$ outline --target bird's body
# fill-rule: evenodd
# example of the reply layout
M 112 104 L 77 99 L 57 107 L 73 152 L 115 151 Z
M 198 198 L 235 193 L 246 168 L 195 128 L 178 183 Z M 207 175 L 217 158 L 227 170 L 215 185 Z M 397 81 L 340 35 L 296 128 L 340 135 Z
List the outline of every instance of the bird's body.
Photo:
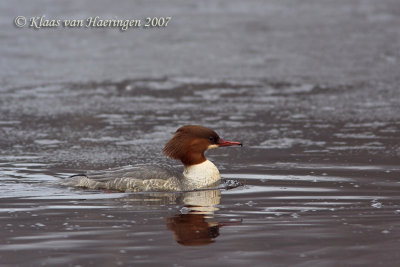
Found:
M 103 189 L 123 191 L 127 190 L 136 192 L 147 191 L 189 191 L 197 189 L 209 188 L 217 184 L 220 179 L 220 174 L 217 167 L 210 161 L 206 159 L 204 153 L 206 150 L 223 146 L 241 145 L 241 143 L 222 140 L 213 130 L 205 127 L 194 125 L 187 125 L 178 129 L 173 137 L 166 145 L 163 150 L 164 154 L 172 158 L 180 160 L 184 165 L 184 169 L 183 173 L 172 167 L 167 166 L 147 165 L 128 166 L 104 171 L 90 172 L 87 174 L 75 175 L 64 181 L 64 184 L 91 189 Z

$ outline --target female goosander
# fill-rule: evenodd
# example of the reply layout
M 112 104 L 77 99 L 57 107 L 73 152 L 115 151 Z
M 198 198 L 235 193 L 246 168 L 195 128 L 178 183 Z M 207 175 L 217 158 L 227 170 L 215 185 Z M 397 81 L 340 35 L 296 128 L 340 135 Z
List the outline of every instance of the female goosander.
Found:
M 242 146 L 241 142 L 236 142 L 226 141 L 220 138 L 216 132 L 211 129 L 202 126 L 194 125 L 186 125 L 177 130 L 171 140 L 168 141 L 163 150 L 164 154 L 169 157 L 181 161 L 184 166 L 184 170 L 181 174 L 171 167 L 159 166 L 140 165 L 135 167 L 130 166 L 99 172 L 92 172 L 87 175 L 75 175 L 63 183 L 71 186 L 82 187 L 90 189 L 103 189 L 125 191 L 127 190 L 136 192 L 145 191 L 187 191 L 204 188 L 212 187 L 219 181 L 221 177 L 218 169 L 211 161 L 207 160 L 204 154 L 207 150 L 220 147 L 232 146 L 237 145 Z

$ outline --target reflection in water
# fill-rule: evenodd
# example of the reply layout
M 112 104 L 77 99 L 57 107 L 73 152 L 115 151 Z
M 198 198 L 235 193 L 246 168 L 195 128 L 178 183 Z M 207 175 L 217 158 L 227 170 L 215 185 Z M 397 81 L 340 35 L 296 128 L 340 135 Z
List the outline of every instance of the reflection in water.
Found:
M 214 218 L 214 212 L 219 209 L 215 206 L 220 203 L 221 195 L 220 190 L 206 190 L 204 191 L 196 191 L 184 193 L 183 198 L 184 208 L 182 208 L 180 213 L 166 219 L 167 228 L 173 232 L 175 239 L 179 244 L 187 246 L 195 246 L 206 245 L 214 242 L 214 239 L 219 236 L 219 231 L 220 225 Z
M 154 205 L 168 205 L 183 204 L 183 206 L 178 214 L 165 219 L 167 229 L 171 230 L 174 234 L 175 239 L 179 244 L 187 246 L 198 246 L 213 243 L 215 238 L 219 236 L 219 228 L 233 223 L 219 223 L 214 217 L 214 213 L 220 209 L 216 206 L 220 204 L 221 196 L 221 191 L 218 189 L 208 189 L 210 190 L 192 191 L 180 193 L 170 192 L 160 192 L 133 194 L 129 195 L 129 197 L 124 199 L 124 202 L 133 202 L 137 205 L 143 206 Z
M 123 199 L 125 203 L 130 202 L 136 206 L 163 205 L 183 205 L 179 212 L 173 216 L 165 219 L 167 229 L 172 231 L 177 242 L 182 245 L 189 246 L 197 246 L 210 244 L 215 242 L 215 238 L 219 236 L 219 229 L 223 226 L 229 226 L 238 222 L 220 222 L 214 217 L 214 213 L 220 209 L 216 206 L 220 204 L 221 196 L 221 189 L 205 189 L 205 190 L 182 192 L 154 192 L 148 193 L 143 192 L 128 195 L 128 197 Z M 225 184 L 221 185 L 225 188 L 242 185 L 238 182 L 230 179 L 228 185 Z
M 210 222 L 205 220 L 208 218 L 205 214 L 190 213 L 186 214 L 178 214 L 172 217 L 166 219 L 168 229 L 174 232 L 174 236 L 177 242 L 182 245 L 189 246 L 193 246 L 206 245 L 214 242 L 213 238 L 214 239 L 219 236 L 219 226 L 218 222 Z

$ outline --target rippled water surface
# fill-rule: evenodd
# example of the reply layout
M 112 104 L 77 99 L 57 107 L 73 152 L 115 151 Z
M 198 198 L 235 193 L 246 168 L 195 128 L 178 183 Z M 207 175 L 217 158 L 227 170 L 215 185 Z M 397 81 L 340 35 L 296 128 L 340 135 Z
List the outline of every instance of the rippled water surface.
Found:
M 400 262 L 400 166 L 400 104 L 398 62 L 399 5 L 395 0 L 351 2 L 344 1 L 267 1 L 263 3 L 248 1 L 247 5 L 233 1 L 215 1 L 206 5 L 176 1 L 175 7 L 157 1 L 132 3 L 128 1 L 113 5 L 99 0 L 95 6 L 89 1 L 32 4 L 28 1 L 19 7 L 12 1 L 3 1 L 0 22 L 4 43 L 1 47 L 0 108 L 0 266 L 127 266 L 150 265 L 187 266 L 351 266 L 398 266 Z M 58 183 L 73 174 L 134 164 L 160 163 L 180 167 L 179 163 L 165 158 L 160 150 L 177 128 L 186 124 L 199 124 L 213 128 L 224 139 L 244 142 L 242 148 L 221 148 L 207 152 L 207 157 L 217 165 L 223 177 L 223 186 L 216 190 L 170 193 L 142 193 L 98 191 L 69 188 Z M 49 16 L 120 16 L 124 18 L 142 14 L 155 15 L 166 12 L 173 17 L 168 29 L 138 30 L 133 33 L 99 29 L 87 30 L 42 30 L 16 29 L 10 25 L 16 15 L 33 16 L 40 12 Z
M 392 166 L 349 166 L 305 164 L 279 165 L 272 167 L 251 167 L 252 173 L 245 170 L 223 173 L 224 179 L 241 181 L 243 186 L 228 190 L 223 189 L 181 193 L 123 193 L 88 191 L 60 187 L 54 184 L 58 177 L 66 177 L 65 173 L 49 174 L 42 164 L 22 163 L 33 159 L 20 159 L 20 164 L 2 163 L 2 191 L 0 213 L 2 220 L 1 228 L 3 240 L 0 246 L 2 262 L 10 264 L 39 265 L 91 264 L 102 266 L 145 263 L 162 264 L 166 262 L 181 265 L 201 265 L 210 260 L 215 264 L 241 265 L 250 263 L 293 264 L 304 265 L 367 264 L 374 262 L 398 261 L 398 241 L 400 234 L 398 227 L 400 209 L 398 169 Z M 207 254 L 207 260 L 202 259 Z

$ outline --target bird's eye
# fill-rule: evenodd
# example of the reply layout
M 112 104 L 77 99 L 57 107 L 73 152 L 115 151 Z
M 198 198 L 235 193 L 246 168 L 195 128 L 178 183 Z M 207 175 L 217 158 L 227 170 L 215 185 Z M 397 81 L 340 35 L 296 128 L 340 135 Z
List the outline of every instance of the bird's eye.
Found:
M 217 143 L 218 142 L 218 138 L 216 137 L 211 137 L 213 136 L 209 137 L 209 140 L 214 143 Z

